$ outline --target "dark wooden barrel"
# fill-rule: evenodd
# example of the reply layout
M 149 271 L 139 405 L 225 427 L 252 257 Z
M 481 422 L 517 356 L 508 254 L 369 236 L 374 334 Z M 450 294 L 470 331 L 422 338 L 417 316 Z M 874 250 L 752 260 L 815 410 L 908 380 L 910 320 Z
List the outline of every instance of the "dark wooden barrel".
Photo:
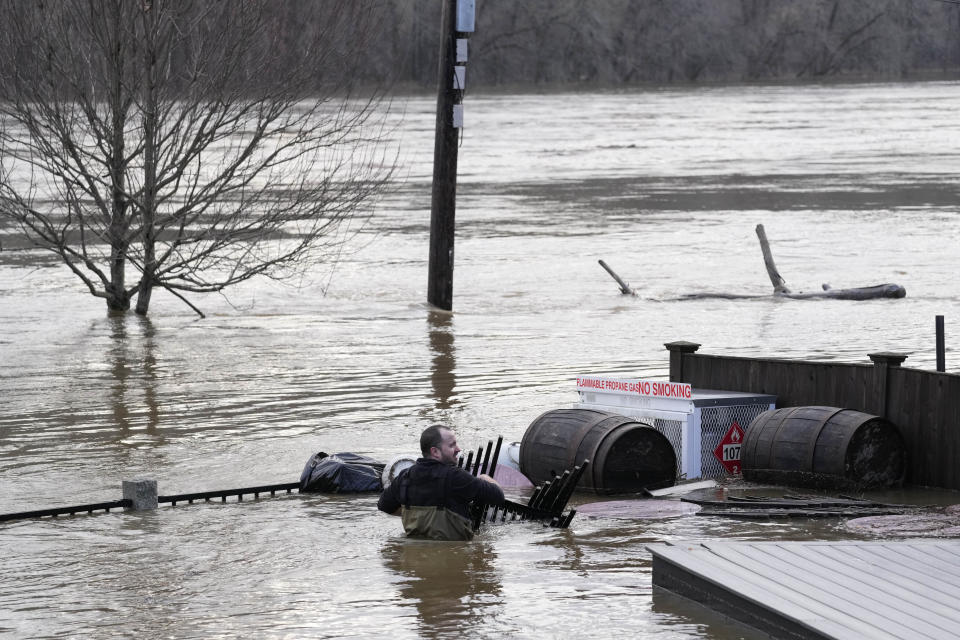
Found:
M 545 412 L 530 424 L 522 439 L 520 449 L 520 470 L 536 484 L 552 478 L 554 474 L 561 474 L 588 459 L 590 463 L 577 488 L 594 490 L 598 493 L 625 493 L 674 485 L 676 477 L 676 455 L 668 439 L 657 430 L 624 416 L 591 409 L 560 409 Z
M 902 484 L 906 472 L 907 454 L 903 440 L 895 425 L 880 417 L 848 409 L 817 406 L 802 406 L 766 411 L 755 418 L 746 430 L 741 451 L 741 461 L 744 478 L 749 481 L 774 483 L 826 489 L 847 487 L 862 488 L 887 487 Z

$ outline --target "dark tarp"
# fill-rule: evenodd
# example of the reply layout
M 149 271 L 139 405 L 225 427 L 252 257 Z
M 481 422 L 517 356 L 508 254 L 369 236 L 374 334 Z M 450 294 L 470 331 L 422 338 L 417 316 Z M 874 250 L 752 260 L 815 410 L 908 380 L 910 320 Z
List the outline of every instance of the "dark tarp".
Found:
M 345 452 L 329 455 L 324 452 L 318 452 L 309 459 L 300 478 L 300 492 L 342 493 L 383 491 L 381 477 L 385 465 L 365 456 Z

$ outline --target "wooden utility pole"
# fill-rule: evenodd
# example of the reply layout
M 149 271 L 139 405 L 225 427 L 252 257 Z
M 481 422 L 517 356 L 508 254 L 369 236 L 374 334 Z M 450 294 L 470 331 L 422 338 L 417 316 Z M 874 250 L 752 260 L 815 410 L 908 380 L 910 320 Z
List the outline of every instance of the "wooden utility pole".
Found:
M 439 64 L 433 183 L 432 190 L 428 290 L 428 303 L 445 310 L 452 310 L 456 192 L 457 160 L 459 131 L 462 126 L 462 99 L 464 87 L 466 54 L 466 38 L 457 35 L 473 31 L 473 18 L 474 0 L 443 0 L 442 25 Z

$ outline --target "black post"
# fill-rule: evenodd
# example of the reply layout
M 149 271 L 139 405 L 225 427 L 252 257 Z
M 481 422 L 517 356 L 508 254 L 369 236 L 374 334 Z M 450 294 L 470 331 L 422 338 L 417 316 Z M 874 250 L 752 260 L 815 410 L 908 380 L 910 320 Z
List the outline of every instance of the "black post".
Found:
M 564 471 L 561 476 L 555 477 L 552 485 L 547 495 L 542 497 L 539 507 L 546 511 L 553 512 L 558 511 L 555 507 L 557 499 L 565 489 L 571 475 L 570 469 Z M 560 510 L 563 510 L 561 505 Z
M 945 372 L 945 350 L 944 327 L 944 315 L 938 315 L 935 317 L 936 333 L 936 370 L 939 372 Z
M 540 495 L 544 489 L 546 485 L 549 485 L 549 481 L 536 487 L 528 500 L 527 506 L 531 507 L 535 507 Z
M 580 466 L 575 466 L 569 480 L 564 488 L 563 492 L 557 499 L 556 503 L 558 506 L 557 511 L 562 511 L 566 506 L 575 491 L 581 477 L 589 464 L 589 459 L 584 459 Z
M 482 460 L 483 453 L 483 449 L 482 444 L 477 452 L 472 471 L 471 470 L 472 475 L 477 476 L 479 472 L 480 467 Z
M 538 493 L 535 491 L 528 505 L 532 507 L 541 508 L 546 499 L 552 492 L 555 484 L 558 478 L 557 474 L 553 473 L 552 480 L 546 481 L 542 483 L 541 488 L 542 490 Z M 535 498 L 537 502 L 533 502 Z
M 699 348 L 701 344 L 684 341 L 676 341 L 664 345 L 670 353 L 670 360 L 669 364 L 670 370 L 669 380 L 672 382 L 686 382 L 683 369 L 683 361 L 685 354 L 694 354 Z
M 887 417 L 889 398 L 889 383 L 890 369 L 898 367 L 909 357 L 905 354 L 886 352 L 867 354 L 874 364 L 874 378 L 872 390 L 868 388 L 867 398 L 868 406 L 866 410 L 882 417 Z
M 494 476 L 497 464 L 501 449 L 502 441 L 503 440 L 502 436 L 498 436 L 498 438 L 490 464 L 488 474 L 492 477 Z
M 480 474 L 486 474 L 488 467 L 493 446 L 493 441 L 488 441 L 487 447 L 485 451 L 484 459 L 480 468 Z
M 458 129 L 454 125 L 453 113 L 455 104 L 459 104 L 462 94 L 462 87 L 456 87 L 454 83 L 457 39 L 457 0 L 442 0 L 443 4 L 438 79 L 438 93 L 435 138 L 434 169 L 431 208 L 431 224 L 429 257 L 428 302 L 441 309 L 452 310 L 457 159 Z

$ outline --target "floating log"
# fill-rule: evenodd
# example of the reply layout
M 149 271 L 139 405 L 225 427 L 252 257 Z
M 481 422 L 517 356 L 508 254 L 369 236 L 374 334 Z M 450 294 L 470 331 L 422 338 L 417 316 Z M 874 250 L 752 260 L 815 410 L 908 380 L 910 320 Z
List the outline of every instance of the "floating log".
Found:
M 787 286 L 775 265 L 763 225 L 759 223 L 755 229 L 760 242 L 766 269 L 774 289 L 774 295 L 795 299 L 827 299 L 864 300 L 884 298 L 902 298 L 906 296 L 905 288 L 899 284 L 890 283 L 845 289 L 834 289 L 828 284 L 824 284 L 821 291 L 809 292 L 792 292 Z
M 620 287 L 621 294 L 637 296 L 636 291 L 625 282 L 601 259 L 602 260 L 598 260 L 599 264 L 605 269 L 618 284 Z
M 775 294 L 789 294 L 790 290 L 786 287 L 786 283 L 779 273 L 774 262 L 764 228 L 762 224 L 758 224 L 756 230 L 761 246 L 765 266 L 774 289 Z
M 773 296 L 795 299 L 820 299 L 865 300 L 889 298 L 896 299 L 906 297 L 906 290 L 901 284 L 886 283 L 862 287 L 835 289 L 828 284 L 823 284 L 820 291 L 792 291 L 787 285 L 777 268 L 762 224 L 758 224 L 756 228 L 766 269 L 774 290 Z M 699 299 L 750 299 L 768 297 L 764 295 L 738 294 L 722 292 L 694 292 L 680 295 L 679 300 Z M 607 265 L 604 260 L 598 260 L 599 264 L 608 272 L 618 284 L 622 294 L 637 296 L 637 292 Z

